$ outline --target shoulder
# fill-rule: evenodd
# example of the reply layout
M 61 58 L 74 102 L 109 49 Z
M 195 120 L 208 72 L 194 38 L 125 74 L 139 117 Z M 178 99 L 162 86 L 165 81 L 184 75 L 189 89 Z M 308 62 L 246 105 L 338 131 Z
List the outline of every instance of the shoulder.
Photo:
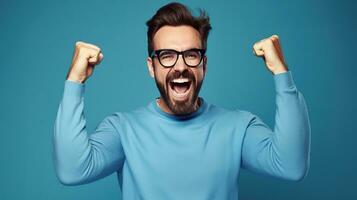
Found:
M 231 121 L 231 120 L 236 121 L 249 123 L 253 118 L 254 120 L 255 115 L 248 111 L 240 109 L 229 109 L 219 106 L 211 104 L 210 104 L 209 108 L 210 112 L 211 113 L 215 115 L 218 118 Z
M 124 112 L 126 111 L 119 111 L 113 112 L 105 116 L 104 118 L 98 126 L 100 127 L 104 127 L 116 130 L 116 132 L 121 133 L 125 133 L 125 130 L 133 124 L 138 122 L 140 117 L 139 118 L 141 112 L 143 112 L 141 107 L 140 109 L 136 109 L 132 111 Z
M 118 123 L 124 123 L 133 119 L 136 120 L 138 119 L 147 117 L 150 113 L 150 112 L 147 107 L 148 106 L 142 106 L 130 111 L 120 111 L 114 112 L 107 116 L 106 119 L 114 121 Z

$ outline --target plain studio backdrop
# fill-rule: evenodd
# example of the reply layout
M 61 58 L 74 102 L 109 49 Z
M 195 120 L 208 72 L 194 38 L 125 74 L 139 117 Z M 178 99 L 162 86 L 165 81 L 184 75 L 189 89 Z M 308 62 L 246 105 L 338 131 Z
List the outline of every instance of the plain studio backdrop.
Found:
M 156 11 L 169 1 L 121 1 L 117 0 L 103 1 L 30 1 L 0 0 L 0 135 L 0 199 L 53 199 L 84 199 L 88 200 L 107 199 L 121 199 L 116 173 L 91 184 L 71 187 L 61 185 L 56 178 L 52 157 L 52 141 L 54 121 L 62 95 L 65 78 L 70 65 L 75 42 L 79 40 L 93 43 L 101 47 L 104 54 L 104 60 L 95 70 L 93 76 L 86 82 L 85 109 L 88 131 L 92 132 L 104 117 L 116 111 L 128 111 L 147 104 L 160 94 L 146 69 L 147 48 L 146 27 L 145 23 Z M 307 0 L 295 1 L 274 0 L 270 1 L 181 1 L 192 9 L 205 8 L 211 17 L 212 30 L 208 42 L 208 71 L 200 94 L 209 102 L 226 108 L 248 110 L 259 116 L 270 126 L 274 126 L 275 98 L 273 77 L 267 70 L 262 59 L 252 55 L 252 44 L 273 34 L 279 34 L 286 61 L 298 87 L 305 97 L 308 106 L 312 131 L 311 165 L 308 176 L 301 182 L 289 182 L 262 176 L 243 170 L 239 180 L 240 200 L 261 199 L 357 199 L 356 186 L 357 172 L 356 127 L 356 46 L 357 24 L 356 1 Z

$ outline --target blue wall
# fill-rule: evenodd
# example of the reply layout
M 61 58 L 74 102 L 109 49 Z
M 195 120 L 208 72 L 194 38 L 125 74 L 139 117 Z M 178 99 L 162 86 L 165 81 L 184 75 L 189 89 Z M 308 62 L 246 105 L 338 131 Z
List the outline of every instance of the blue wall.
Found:
M 64 81 L 70 64 L 75 41 L 81 40 L 100 45 L 105 56 L 104 60 L 86 83 L 86 105 L 85 112 L 89 130 L 93 130 L 105 116 L 115 111 L 127 111 L 146 104 L 159 94 L 153 80 L 149 77 L 146 67 L 146 22 L 160 6 L 165 5 L 167 1 L 77 1 L 30 1 L 0 0 L 0 132 L 0 199 L 121 199 L 115 174 L 91 184 L 73 187 L 62 186 L 56 179 L 52 159 L 52 145 L 53 123 L 62 94 Z M 355 146 L 357 135 L 353 127 L 356 123 L 356 46 L 357 24 L 356 1 L 307 0 L 295 1 L 233 1 L 181 1 L 193 8 L 205 8 L 210 15 L 213 28 L 208 42 L 208 72 L 201 94 L 207 101 L 228 108 L 238 108 L 250 111 L 258 115 L 268 124 L 273 126 L 275 108 L 273 79 L 260 58 L 252 56 L 252 45 L 257 41 L 274 33 L 280 36 L 286 60 L 294 76 L 296 84 L 305 96 L 309 109 L 312 128 L 311 168 L 308 176 L 302 182 L 293 183 L 260 176 L 243 170 L 240 180 L 240 199 L 356 199 L 357 158 Z

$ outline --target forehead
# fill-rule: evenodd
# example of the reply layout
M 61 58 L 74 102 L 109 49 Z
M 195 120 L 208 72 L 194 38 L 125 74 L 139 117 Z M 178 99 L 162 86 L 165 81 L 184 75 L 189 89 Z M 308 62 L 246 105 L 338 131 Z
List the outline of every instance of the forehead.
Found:
M 181 26 L 164 26 L 159 29 L 155 34 L 153 39 L 154 45 L 154 49 L 174 49 L 180 51 L 181 51 L 192 48 L 201 48 L 201 41 L 199 32 L 197 30 L 190 26 L 183 25 Z

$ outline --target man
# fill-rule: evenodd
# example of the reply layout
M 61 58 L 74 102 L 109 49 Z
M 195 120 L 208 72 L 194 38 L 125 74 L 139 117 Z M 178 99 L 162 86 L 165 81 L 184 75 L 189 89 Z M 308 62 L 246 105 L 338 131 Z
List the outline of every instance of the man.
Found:
M 148 53 L 147 64 L 149 73 L 153 77 L 160 92 L 161 96 L 146 106 L 130 112 L 117 112 L 105 118 L 98 126 L 93 134 L 87 134 L 86 123 L 83 112 L 84 106 L 84 83 L 93 72 L 94 68 L 103 58 L 100 48 L 94 45 L 77 41 L 73 60 L 65 84 L 64 92 L 55 124 L 54 145 L 54 156 L 57 175 L 62 184 L 75 185 L 88 183 L 117 172 L 124 200 L 145 199 L 159 200 L 164 199 L 197 199 L 238 199 L 237 185 L 240 168 L 245 168 L 259 173 L 284 179 L 298 181 L 306 175 L 309 164 L 310 128 L 307 111 L 303 97 L 296 87 L 284 60 L 278 37 L 274 35 L 256 43 L 253 48 L 256 55 L 263 58 L 268 69 L 272 73 L 275 82 L 277 111 L 274 132 L 256 116 L 248 112 L 239 110 L 227 110 L 208 103 L 203 98 L 198 96 L 206 71 L 207 58 L 205 54 L 208 34 L 211 28 L 208 16 L 203 12 L 195 18 L 183 4 L 171 3 L 159 9 L 155 15 L 148 22 Z

